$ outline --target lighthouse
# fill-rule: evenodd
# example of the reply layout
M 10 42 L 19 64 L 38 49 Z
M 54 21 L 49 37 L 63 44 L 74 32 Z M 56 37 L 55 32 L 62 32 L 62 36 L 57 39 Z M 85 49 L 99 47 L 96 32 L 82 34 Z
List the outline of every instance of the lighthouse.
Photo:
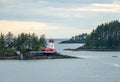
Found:
M 48 48 L 50 48 L 54 50 L 55 49 L 54 44 L 54 40 L 52 39 L 49 40 Z
M 50 39 L 47 47 L 46 48 L 42 48 L 42 51 L 44 51 L 44 53 L 56 53 L 54 45 L 54 40 L 52 39 Z

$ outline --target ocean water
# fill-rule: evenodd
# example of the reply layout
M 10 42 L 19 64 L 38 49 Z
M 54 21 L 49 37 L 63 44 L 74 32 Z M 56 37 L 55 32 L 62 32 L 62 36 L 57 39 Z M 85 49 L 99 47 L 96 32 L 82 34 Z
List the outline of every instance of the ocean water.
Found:
M 105 52 L 97 51 L 99 52 L 93 51 L 74 51 L 76 52 L 69 51 L 65 51 L 62 49 L 67 48 L 76 48 L 84 44 L 57 44 L 57 41 L 55 44 L 56 50 L 62 54 L 75 56 L 79 57 L 83 57 L 85 59 L 58 59 L 40 60 L 4 60 L 0 60 L 0 82 L 120 82 L 120 52 L 112 52 L 114 51 Z M 118 56 L 116 57 L 111 57 L 113 56 Z

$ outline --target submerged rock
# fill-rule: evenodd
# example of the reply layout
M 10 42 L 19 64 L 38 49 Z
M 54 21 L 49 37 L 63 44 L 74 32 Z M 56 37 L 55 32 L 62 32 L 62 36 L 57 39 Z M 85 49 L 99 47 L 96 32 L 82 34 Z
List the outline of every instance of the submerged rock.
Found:
M 114 57 L 119 57 L 117 56 L 111 56 Z

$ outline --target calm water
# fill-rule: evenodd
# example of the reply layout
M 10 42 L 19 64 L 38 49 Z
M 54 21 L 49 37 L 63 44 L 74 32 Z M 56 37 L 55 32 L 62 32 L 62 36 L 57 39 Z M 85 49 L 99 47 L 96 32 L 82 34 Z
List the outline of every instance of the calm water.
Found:
M 120 52 L 104 52 L 86 51 L 73 52 L 71 51 L 63 51 L 64 48 L 75 48 L 80 46 L 83 44 L 56 44 L 56 49 L 61 53 L 66 55 L 70 55 L 86 58 L 84 59 L 59 59 L 41 60 L 31 60 L 27 61 L 23 60 L 22 61 L 18 60 L 0 60 L 0 82 L 120 82 Z M 119 56 L 117 57 L 111 57 L 113 56 Z

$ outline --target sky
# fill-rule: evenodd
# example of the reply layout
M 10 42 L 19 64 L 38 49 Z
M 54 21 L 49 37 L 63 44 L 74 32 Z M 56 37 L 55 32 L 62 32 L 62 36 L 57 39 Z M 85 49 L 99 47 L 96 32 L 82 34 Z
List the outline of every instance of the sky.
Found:
M 0 0 L 0 32 L 5 34 L 9 32 L 11 32 L 15 34 L 16 35 L 22 32 L 29 33 L 34 33 L 38 35 L 39 36 L 43 34 L 45 34 L 47 38 L 69 38 L 74 35 L 77 35 L 83 33 L 89 33 L 94 29 L 100 24 L 105 22 L 109 22 L 115 20 L 119 20 L 120 22 L 120 0 Z

